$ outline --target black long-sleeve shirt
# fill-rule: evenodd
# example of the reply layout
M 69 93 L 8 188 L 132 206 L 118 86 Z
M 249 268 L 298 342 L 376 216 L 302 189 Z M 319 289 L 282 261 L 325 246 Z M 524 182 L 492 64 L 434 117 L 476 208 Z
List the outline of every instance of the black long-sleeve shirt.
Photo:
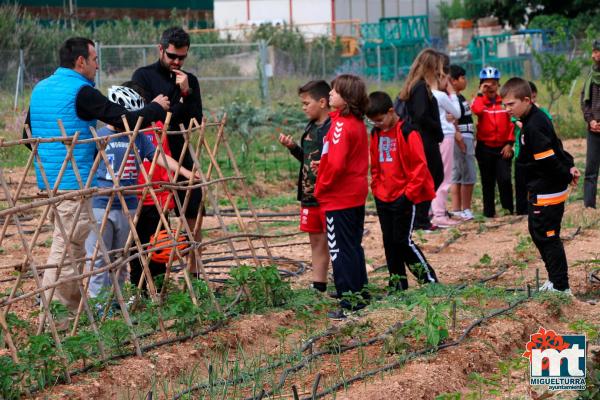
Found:
M 438 105 L 436 99 L 428 90 L 425 81 L 420 80 L 415 84 L 410 93 L 409 98 L 406 102 L 406 106 L 412 122 L 421 134 L 424 143 L 441 143 L 444 137 L 441 124 Z
M 133 129 L 139 117 L 143 117 L 144 121 L 147 123 L 154 121 L 164 120 L 166 113 L 159 104 L 153 102 L 146 105 L 142 110 L 130 112 L 120 105 L 112 102 L 99 91 L 91 86 L 83 86 L 80 90 L 77 95 L 75 104 L 78 117 L 87 121 L 96 119 L 120 129 L 125 129 L 122 117 L 124 115 L 129 125 L 129 129 Z M 25 123 L 30 126 L 30 111 L 28 111 Z M 22 135 L 24 139 L 28 137 L 25 128 Z M 27 147 L 31 148 L 28 144 Z
M 527 186 L 529 192 L 536 195 L 543 195 L 557 193 L 564 191 L 572 180 L 570 169 L 574 166 L 573 157 L 563 149 L 562 143 L 556 135 L 551 120 L 537 107 L 533 104 L 528 114 L 521 118 L 523 124 L 519 155 L 516 162 L 523 167 Z
M 133 81 L 145 89 L 148 98 L 153 98 L 160 94 L 167 96 L 170 102 L 170 108 L 169 110 L 172 114 L 169 130 L 178 130 L 181 123 L 186 129 L 193 117 L 201 124 L 203 114 L 200 88 L 198 80 L 192 73 L 186 72 L 188 76 L 189 90 L 186 96 L 182 95 L 180 87 L 176 83 L 176 74 L 167 68 L 163 67 L 158 60 L 157 62 L 140 68 L 135 71 L 132 77 Z M 177 159 L 181 153 L 184 142 L 183 135 L 171 135 L 169 138 L 169 145 L 174 158 Z M 182 164 L 187 167 L 191 167 L 191 160 L 187 155 Z

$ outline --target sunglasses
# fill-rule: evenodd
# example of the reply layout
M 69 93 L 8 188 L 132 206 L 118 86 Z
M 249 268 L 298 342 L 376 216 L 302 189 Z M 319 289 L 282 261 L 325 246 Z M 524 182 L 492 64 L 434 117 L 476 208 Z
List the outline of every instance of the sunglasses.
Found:
M 187 54 L 181 55 L 176 54 L 165 51 L 164 52 L 169 59 L 174 60 L 178 60 L 176 59 L 183 61 L 187 56 Z

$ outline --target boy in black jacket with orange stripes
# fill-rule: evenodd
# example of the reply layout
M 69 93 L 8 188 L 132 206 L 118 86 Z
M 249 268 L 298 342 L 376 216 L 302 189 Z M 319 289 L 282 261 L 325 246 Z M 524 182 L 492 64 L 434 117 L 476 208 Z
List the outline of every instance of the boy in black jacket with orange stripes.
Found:
M 543 291 L 559 291 L 570 294 L 567 260 L 560 236 L 561 223 L 570 184 L 576 187 L 580 173 L 574 165 L 573 157 L 563 149 L 562 144 L 555 132 L 551 120 L 531 101 L 532 93 L 528 81 L 518 78 L 512 78 L 501 88 L 501 96 L 505 107 L 510 115 L 520 119 L 523 125 L 520 140 L 520 152 L 516 162 L 523 168 L 528 192 L 528 221 L 530 236 L 541 254 L 550 279 L 539 289 Z

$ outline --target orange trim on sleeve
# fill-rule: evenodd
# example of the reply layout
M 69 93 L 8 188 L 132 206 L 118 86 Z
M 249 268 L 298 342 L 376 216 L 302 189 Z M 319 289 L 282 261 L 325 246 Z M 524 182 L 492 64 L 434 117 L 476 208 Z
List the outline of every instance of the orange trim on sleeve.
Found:
M 534 154 L 534 158 L 535 160 L 539 160 L 547 158 L 551 156 L 555 155 L 555 153 L 553 149 L 549 149 L 549 150 Z

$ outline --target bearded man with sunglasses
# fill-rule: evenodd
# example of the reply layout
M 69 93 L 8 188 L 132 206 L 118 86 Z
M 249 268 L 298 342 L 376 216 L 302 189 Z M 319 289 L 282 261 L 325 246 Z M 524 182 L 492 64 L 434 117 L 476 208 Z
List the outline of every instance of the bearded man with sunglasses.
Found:
M 201 124 L 203 113 L 201 95 L 198 79 L 192 73 L 181 70 L 190 48 L 190 35 L 180 27 L 172 27 L 165 30 L 158 45 L 159 57 L 157 62 L 137 69 L 132 76 L 132 81 L 142 87 L 146 92 L 147 97 L 151 98 L 157 94 L 165 94 L 171 103 L 168 111 L 172 113 L 169 130 L 180 130 L 180 124 L 187 129 L 193 117 Z M 148 237 L 154 233 L 160 219 L 158 212 L 154 206 L 143 207 L 137 227 L 138 234 L 143 236 L 146 231 Z M 168 135 L 168 142 L 172 157 L 178 161 L 183 151 L 184 155 L 182 166 L 190 170 L 193 166 L 193 160 L 187 148 L 184 148 L 184 135 Z M 202 197 L 202 188 L 190 190 L 190 198 L 185 215 L 192 230 L 200 211 L 200 205 Z M 187 190 L 178 190 L 178 196 L 183 206 Z M 194 257 L 190 262 L 192 272 L 196 271 Z M 185 177 L 179 176 L 178 181 L 187 181 Z M 196 240 L 200 240 L 199 234 Z

